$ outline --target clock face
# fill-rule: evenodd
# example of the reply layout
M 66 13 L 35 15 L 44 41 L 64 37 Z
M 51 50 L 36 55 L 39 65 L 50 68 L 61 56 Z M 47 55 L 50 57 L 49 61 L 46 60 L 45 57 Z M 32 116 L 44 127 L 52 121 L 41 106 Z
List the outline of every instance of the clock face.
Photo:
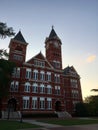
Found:
M 58 42 L 54 42 L 55 47 L 58 47 L 58 45 L 59 47 Z

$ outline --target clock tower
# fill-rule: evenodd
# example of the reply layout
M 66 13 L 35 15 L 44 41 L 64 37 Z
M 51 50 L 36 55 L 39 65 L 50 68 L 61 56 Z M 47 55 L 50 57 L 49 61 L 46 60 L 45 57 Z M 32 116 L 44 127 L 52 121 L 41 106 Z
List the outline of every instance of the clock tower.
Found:
M 60 70 L 62 69 L 62 54 L 61 47 L 62 43 L 60 39 L 57 35 L 52 25 L 52 29 L 50 33 L 49 37 L 46 38 L 45 42 L 46 56 L 47 59 L 54 68 Z

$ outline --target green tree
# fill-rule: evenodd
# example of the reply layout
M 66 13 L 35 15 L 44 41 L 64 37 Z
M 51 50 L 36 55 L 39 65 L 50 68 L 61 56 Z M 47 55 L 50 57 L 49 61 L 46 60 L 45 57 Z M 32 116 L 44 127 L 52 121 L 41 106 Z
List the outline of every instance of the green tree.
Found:
M 6 23 L 0 22 L 0 37 L 2 38 L 6 38 L 7 36 L 10 37 L 14 35 L 15 35 L 14 31 L 12 27 L 8 27 Z
M 15 67 L 15 63 L 8 61 L 9 60 L 0 59 L 0 98 L 2 98 L 6 96 L 7 96 L 8 92 L 8 87 L 10 82 L 12 71 L 13 73 L 13 68 Z
M 6 49 L 0 49 L 0 107 L 2 107 L 2 98 L 8 95 L 8 90 L 11 78 L 11 74 L 13 70 L 14 66 L 15 68 L 15 63 L 9 61 L 5 59 L 9 58 L 8 57 L 8 53 L 7 53 Z M 8 36 L 9 37 L 14 35 L 15 34 L 12 27 L 7 27 L 7 24 L 5 23 L 0 22 L 0 38 L 3 39 L 7 37 Z
M 3 39 L 7 37 L 7 36 L 10 37 L 15 35 L 15 33 L 12 27 L 8 27 L 6 23 L 0 22 L 0 38 Z M 8 54 L 6 50 L 7 49 L 0 49 L 0 60 L 2 58 L 6 58 L 4 57 L 8 58 Z
M 98 92 L 98 89 L 93 89 L 90 91 Z
M 84 117 L 88 116 L 88 114 L 87 105 L 89 104 L 85 103 L 77 103 L 75 107 L 75 115 L 79 117 Z
M 90 116 L 98 116 L 98 95 L 94 96 L 96 95 L 92 96 L 90 96 L 85 99 L 85 102 L 88 103 L 88 111 Z

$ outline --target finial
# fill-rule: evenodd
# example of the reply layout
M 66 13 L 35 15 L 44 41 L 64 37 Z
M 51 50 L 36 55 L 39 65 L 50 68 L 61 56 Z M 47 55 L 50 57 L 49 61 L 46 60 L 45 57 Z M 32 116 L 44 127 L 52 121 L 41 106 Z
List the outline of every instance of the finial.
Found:
M 19 32 L 21 32 L 21 29 L 19 29 Z
M 54 26 L 52 24 L 52 29 L 54 29 Z

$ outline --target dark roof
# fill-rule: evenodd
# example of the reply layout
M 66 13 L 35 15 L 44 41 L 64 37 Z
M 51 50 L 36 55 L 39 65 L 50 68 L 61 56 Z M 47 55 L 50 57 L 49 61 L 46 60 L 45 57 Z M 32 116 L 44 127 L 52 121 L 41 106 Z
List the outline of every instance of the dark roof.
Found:
M 25 43 L 27 43 L 24 38 L 20 30 L 15 37 L 12 39 Z
M 50 33 L 49 38 L 58 38 L 58 37 L 54 29 L 53 30 L 53 26 L 52 29 Z
M 79 77 L 79 76 L 77 72 L 73 66 L 69 67 L 69 66 L 63 69 L 63 73 L 64 75 L 75 76 Z
M 70 72 L 70 67 L 69 66 L 63 69 L 64 75 L 71 73 Z

